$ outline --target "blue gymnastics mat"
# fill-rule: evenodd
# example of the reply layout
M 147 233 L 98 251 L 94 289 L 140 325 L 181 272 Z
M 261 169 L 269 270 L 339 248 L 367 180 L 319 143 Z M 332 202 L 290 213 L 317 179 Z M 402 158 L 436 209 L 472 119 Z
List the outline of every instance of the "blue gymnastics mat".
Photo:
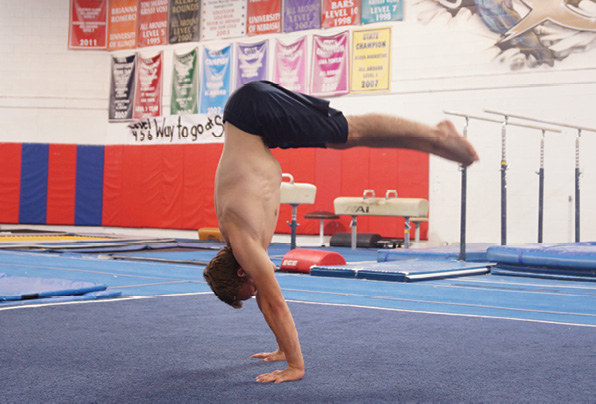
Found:
M 452 244 L 450 245 L 426 248 L 412 249 L 379 250 L 377 254 L 377 261 L 382 262 L 406 260 L 418 259 L 429 260 L 448 260 L 455 261 L 459 260 L 460 244 Z M 465 262 L 486 262 L 490 261 L 487 257 L 487 249 L 495 244 L 487 244 L 476 243 L 472 244 L 466 244 L 465 253 Z
M 478 263 L 451 261 L 427 260 L 410 260 L 406 261 L 396 261 L 376 263 L 371 263 L 353 264 L 333 266 L 313 266 L 310 271 L 310 276 L 319 276 L 349 278 L 401 282 L 410 282 L 468 276 L 485 274 L 490 272 L 491 263 Z
M 596 242 L 583 242 L 579 243 L 547 244 L 531 244 L 504 246 L 494 246 L 489 248 L 487 252 L 489 260 L 496 262 L 497 266 L 493 269 L 492 273 L 498 275 L 508 275 L 542 277 L 551 277 L 561 279 L 588 280 L 596 281 Z
M 106 292 L 107 285 L 97 284 L 87 282 L 50 278 L 32 277 L 16 276 L 0 273 L 0 302 L 5 301 L 14 301 L 72 296 L 82 296 L 91 299 L 120 296 L 121 292 Z

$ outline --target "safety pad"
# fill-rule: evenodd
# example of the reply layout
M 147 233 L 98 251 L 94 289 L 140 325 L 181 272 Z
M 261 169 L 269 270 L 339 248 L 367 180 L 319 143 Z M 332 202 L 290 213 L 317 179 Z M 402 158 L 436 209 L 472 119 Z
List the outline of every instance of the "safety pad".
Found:
M 386 281 L 403 282 L 411 282 L 458 277 L 486 274 L 490 271 L 491 263 L 476 263 L 453 261 L 445 261 L 409 260 L 407 261 L 398 261 L 375 263 L 369 263 L 351 264 L 339 266 L 315 266 L 311 268 L 310 274 L 313 276 L 321 276 L 351 278 Z
M 419 249 L 379 250 L 377 254 L 377 262 L 383 262 L 396 261 L 417 259 L 428 260 L 448 260 L 455 261 L 459 260 L 460 243 L 442 246 Z M 487 252 L 488 248 L 496 244 L 479 244 L 466 244 L 465 253 L 465 262 L 487 262 L 491 261 L 487 256 Z
M 14 276 L 0 273 L 0 301 L 7 301 L 26 300 L 51 297 L 64 296 L 78 296 L 95 293 L 94 297 L 101 296 L 96 293 L 107 290 L 107 285 L 85 282 L 50 278 L 28 277 Z M 107 295 L 111 297 L 115 295 L 111 294 Z
M 315 266 L 338 265 L 345 265 L 346 261 L 342 255 L 336 252 L 323 250 L 307 249 L 293 249 L 284 256 L 281 262 L 280 271 L 285 272 L 310 273 L 311 267 Z
M 596 281 L 596 242 L 582 242 L 578 243 L 546 244 L 531 244 L 504 246 L 492 246 L 487 251 L 488 259 L 497 263 L 494 274 L 506 275 L 529 276 L 552 277 L 562 279 L 567 278 L 571 279 L 584 278 Z

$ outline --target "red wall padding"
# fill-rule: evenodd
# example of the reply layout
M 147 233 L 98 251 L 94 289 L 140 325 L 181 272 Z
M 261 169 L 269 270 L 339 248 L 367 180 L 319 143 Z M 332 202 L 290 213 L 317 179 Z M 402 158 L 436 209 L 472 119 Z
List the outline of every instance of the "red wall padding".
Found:
M 213 197 L 213 182 L 222 147 L 221 143 L 201 145 L 154 145 L 150 146 L 118 145 L 104 146 L 102 222 L 103 226 L 190 229 L 217 226 Z M 401 197 L 428 198 L 428 155 L 418 152 L 401 150 L 357 148 L 343 151 L 320 149 L 272 150 L 282 167 L 282 171 L 293 175 L 296 182 L 312 183 L 318 187 L 315 205 L 299 205 L 298 210 L 298 233 L 303 234 L 318 234 L 319 220 L 304 219 L 304 214 L 317 210 L 333 211 L 333 199 L 339 196 L 362 196 L 364 189 L 373 189 L 377 196 L 384 196 L 387 189 L 395 189 Z M 74 224 L 77 159 L 77 145 L 52 144 L 49 148 L 48 173 L 47 224 Z M 21 180 L 21 144 L 0 143 L 0 223 L 18 223 Z M 404 218 L 358 218 L 359 232 L 375 232 L 387 237 L 403 237 Z M 289 233 L 287 222 L 291 220 L 291 206 L 282 204 L 276 233 Z M 339 220 L 326 222 L 326 233 L 332 234 L 338 231 L 349 231 L 350 217 L 344 216 Z M 426 225 L 422 226 L 421 237 L 426 238 Z
M 47 205 L 46 224 L 56 224 L 73 225 L 75 217 L 75 201 L 76 179 L 77 153 L 77 145 L 69 144 L 49 144 Z
M 19 223 L 20 186 L 21 176 L 21 144 L 17 143 L 0 143 L 0 223 L 14 223 Z
M 181 229 L 194 229 L 217 226 L 213 201 L 213 181 L 222 146 L 220 143 L 204 145 L 106 146 L 105 151 L 103 220 L 103 226 L 168 228 Z

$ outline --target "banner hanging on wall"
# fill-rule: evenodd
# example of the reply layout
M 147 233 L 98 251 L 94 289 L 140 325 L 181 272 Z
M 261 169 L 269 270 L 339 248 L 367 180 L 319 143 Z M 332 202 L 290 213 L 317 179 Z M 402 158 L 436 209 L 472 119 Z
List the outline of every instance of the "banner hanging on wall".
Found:
M 169 21 L 169 42 L 170 44 L 199 41 L 199 8 L 200 0 L 170 0 Z
M 403 0 L 362 0 L 361 7 L 361 20 L 363 24 L 391 21 L 399 21 L 403 20 Z
M 313 44 L 311 66 L 311 94 L 322 97 L 346 94 L 349 92 L 348 82 L 349 40 L 349 32 L 345 31 L 333 36 L 313 36 Z
M 254 44 L 237 44 L 237 55 L 236 88 L 237 88 L 251 81 L 260 80 L 266 80 L 268 77 L 268 41 L 267 40 Z
M 196 71 L 197 59 L 198 53 L 196 48 L 190 52 L 181 55 L 174 54 L 171 103 L 170 114 L 193 114 L 198 112 L 198 81 Z
M 125 57 L 112 57 L 111 66 L 111 78 L 109 108 L 109 121 L 125 121 L 133 119 L 133 106 L 135 90 L 136 68 L 137 54 Z
M 167 44 L 168 20 L 168 0 L 139 0 L 139 9 L 138 32 L 137 43 L 139 48 L 140 47 L 163 45 Z
M 306 35 L 292 43 L 287 45 L 282 44 L 278 38 L 276 41 L 273 72 L 273 81 L 290 90 L 303 93 L 307 93 L 306 76 Z
M 223 110 L 226 102 L 230 94 L 231 82 L 231 61 L 232 45 L 219 50 L 211 50 L 205 47 L 202 60 L 200 92 L 200 108 L 199 112 L 203 114 L 223 114 Z
M 277 33 L 281 32 L 281 0 L 247 0 L 247 13 L 248 17 L 247 30 L 247 35 L 255 35 Z
M 203 0 L 201 12 L 201 40 L 208 40 L 222 38 L 228 38 L 242 36 L 246 35 L 246 23 L 247 19 L 246 6 L 246 0 Z
M 284 9 L 283 32 L 292 32 L 313 29 L 319 29 L 321 26 L 321 4 L 320 0 L 284 0 Z
M 138 71 L 135 95 L 135 100 L 133 112 L 133 119 L 139 119 L 161 115 L 162 81 L 162 71 L 163 53 L 161 52 L 154 57 L 146 58 L 139 56 L 138 61 Z
M 129 141 L 133 144 L 174 144 L 223 143 L 224 130 L 223 119 L 221 115 L 195 114 L 188 114 L 186 115 L 174 115 L 146 118 L 129 124 L 128 126 L 130 133 Z
M 107 45 L 107 0 L 71 0 L 70 7 L 69 44 L 69 49 L 106 49 Z
M 323 0 L 322 5 L 322 20 L 321 24 L 322 28 L 330 28 L 343 26 L 356 25 L 360 23 L 360 1 L 356 0 Z
M 391 80 L 390 74 L 391 70 L 391 27 L 378 29 L 362 30 L 353 31 L 351 71 L 351 93 L 366 92 L 389 91 Z
M 138 0 L 109 0 L 108 30 L 108 50 L 130 49 L 136 48 L 137 43 L 136 39 L 137 27 Z

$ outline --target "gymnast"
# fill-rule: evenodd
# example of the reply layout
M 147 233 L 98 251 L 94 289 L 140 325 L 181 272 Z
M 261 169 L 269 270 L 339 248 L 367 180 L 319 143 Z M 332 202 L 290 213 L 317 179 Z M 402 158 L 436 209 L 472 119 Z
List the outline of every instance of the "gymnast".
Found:
M 218 298 L 235 308 L 242 308 L 242 301 L 256 296 L 257 304 L 276 339 L 277 349 L 272 352 L 257 353 L 251 357 L 269 361 L 287 361 L 287 368 L 256 377 L 257 382 L 281 382 L 299 380 L 304 376 L 305 368 L 297 331 L 291 314 L 275 276 L 275 266 L 269 258 L 267 251 L 277 224 L 280 200 L 281 167 L 269 149 L 274 148 L 326 147 L 336 149 L 344 149 L 359 146 L 378 148 L 406 148 L 434 154 L 467 166 L 479 159 L 475 150 L 465 138 L 459 135 L 451 122 L 443 121 L 434 127 L 392 116 L 379 114 L 347 116 L 329 106 L 329 101 L 290 91 L 268 81 L 255 81 L 244 85 L 231 95 L 225 107 L 223 119 L 225 134 L 224 146 L 215 177 L 214 198 L 219 227 L 226 244 L 204 269 L 204 277 Z

